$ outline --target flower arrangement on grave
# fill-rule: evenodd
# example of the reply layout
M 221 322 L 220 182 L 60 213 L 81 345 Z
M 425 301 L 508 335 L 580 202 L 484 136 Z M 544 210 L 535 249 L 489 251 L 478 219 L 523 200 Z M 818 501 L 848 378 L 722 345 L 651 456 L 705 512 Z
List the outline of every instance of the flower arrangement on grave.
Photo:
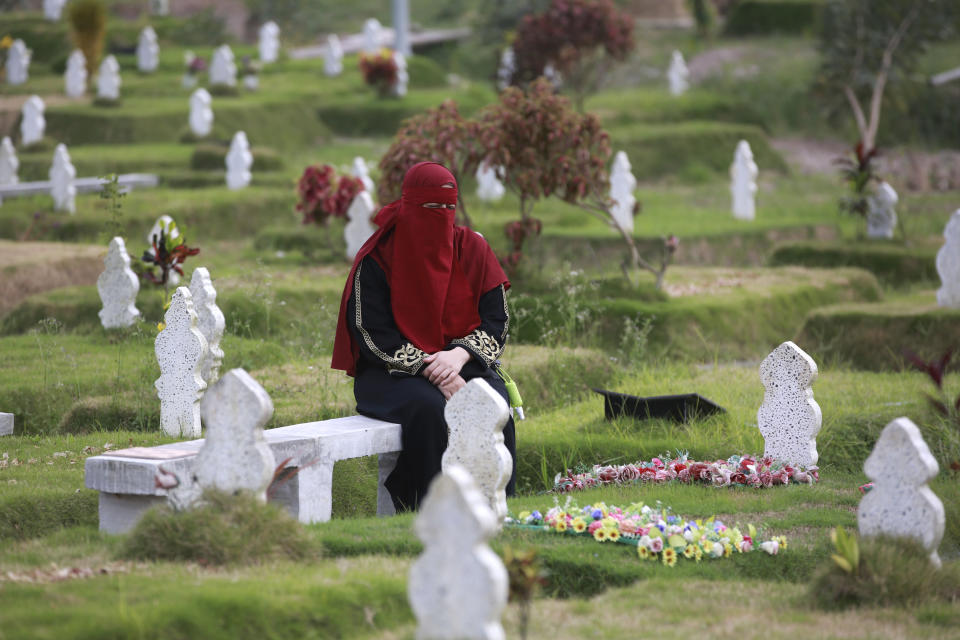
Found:
M 313 165 L 307 167 L 298 182 L 297 190 L 299 199 L 295 209 L 302 213 L 304 224 L 314 223 L 327 228 L 331 218 L 344 218 L 351 203 L 358 193 L 364 189 L 362 179 L 345 174 L 338 176 L 336 170 L 330 165 L 326 164 L 321 166 Z
M 185 73 L 192 76 L 196 76 L 207 70 L 207 63 L 205 59 L 196 55 L 191 51 L 184 52 Z
M 359 65 L 366 84 L 376 88 L 380 97 L 385 97 L 391 94 L 398 81 L 398 66 L 391 49 L 383 48 L 375 53 L 360 53 Z
M 158 234 L 152 236 L 151 246 L 142 254 L 141 261 L 149 266 L 142 271 L 141 275 L 144 279 L 153 284 L 164 287 L 165 295 L 171 283 L 171 273 L 175 273 L 179 276 L 183 276 L 184 272 L 181 266 L 189 257 L 199 254 L 200 248 L 192 248 L 187 245 L 182 234 L 174 234 L 172 230 L 176 229 L 176 224 L 171 222 L 172 231 L 161 229 Z M 159 274 L 154 272 L 155 268 L 159 269 Z
M 686 520 L 658 501 L 653 507 L 638 502 L 622 508 L 600 502 L 580 508 L 568 497 L 563 505 L 557 503 L 543 515 L 540 511 L 522 512 L 516 518 L 508 517 L 504 523 L 508 526 L 574 536 L 591 537 L 598 542 L 611 542 L 635 546 L 640 560 L 660 561 L 669 566 L 674 566 L 681 558 L 698 562 L 705 558 L 712 559 L 728 558 L 735 553 L 750 553 L 759 549 L 772 556 L 787 549 L 787 539 L 779 535 L 759 543 L 761 531 L 749 523 L 744 530 L 738 525 L 730 528 L 717 518 Z
M 622 485 L 678 482 L 684 484 L 702 484 L 720 487 L 742 486 L 760 489 L 792 484 L 812 484 L 819 481 L 819 471 L 817 467 L 804 469 L 766 457 L 733 455 L 726 460 L 706 461 L 690 460 L 688 452 L 679 452 L 675 459 L 668 454 L 645 461 L 622 465 L 595 465 L 591 468 L 583 468 L 556 475 L 552 491 L 556 493 L 568 493 L 608 485 Z

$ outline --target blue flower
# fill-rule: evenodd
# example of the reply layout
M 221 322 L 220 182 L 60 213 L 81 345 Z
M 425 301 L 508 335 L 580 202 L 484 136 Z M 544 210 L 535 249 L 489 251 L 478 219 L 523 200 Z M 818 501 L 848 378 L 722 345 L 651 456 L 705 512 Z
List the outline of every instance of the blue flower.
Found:
M 594 520 L 599 520 L 603 518 L 603 515 L 602 510 L 598 509 L 594 509 L 591 514 Z
M 534 510 L 531 514 L 531 516 L 530 516 L 532 520 L 537 521 L 542 520 L 542 515 L 538 510 Z
M 667 517 L 667 523 L 669 524 L 673 524 L 677 521 L 677 517 L 672 515 L 671 515 Z

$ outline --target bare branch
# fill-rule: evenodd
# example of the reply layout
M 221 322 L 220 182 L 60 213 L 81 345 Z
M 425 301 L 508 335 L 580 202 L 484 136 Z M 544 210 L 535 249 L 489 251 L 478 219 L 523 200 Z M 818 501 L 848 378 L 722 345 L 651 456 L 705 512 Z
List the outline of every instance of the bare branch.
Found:
M 879 125 L 883 96 L 885 88 L 893 62 L 893 55 L 902 42 L 910 28 L 919 15 L 920 7 L 914 4 L 913 8 L 904 18 L 896 30 L 882 53 L 880 69 L 877 74 L 874 84 L 870 105 L 870 120 L 867 129 L 867 134 L 864 138 L 864 145 L 869 149 L 873 148 Z
M 867 133 L 867 124 L 864 113 L 857 97 L 850 85 L 844 85 L 843 90 L 846 97 L 851 107 L 857 125 L 861 140 L 866 144 L 865 140 Z

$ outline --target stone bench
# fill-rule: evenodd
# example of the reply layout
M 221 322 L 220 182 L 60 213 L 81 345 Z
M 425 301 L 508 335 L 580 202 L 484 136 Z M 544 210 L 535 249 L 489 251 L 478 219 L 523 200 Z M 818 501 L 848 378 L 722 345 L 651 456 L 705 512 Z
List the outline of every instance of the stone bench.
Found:
M 278 464 L 289 458 L 286 466 L 300 468 L 299 472 L 272 496 L 271 502 L 282 503 L 293 517 L 304 523 L 322 522 L 330 519 L 332 503 L 332 475 L 334 463 L 339 460 L 374 455 L 379 456 L 378 515 L 391 515 L 395 513 L 391 498 L 383 483 L 394 468 L 401 448 L 401 426 L 360 415 L 265 430 L 264 435 Z M 99 491 L 99 529 L 109 533 L 122 533 L 131 529 L 148 508 L 165 500 L 166 490 L 157 487 L 155 480 L 159 467 L 184 479 L 191 471 L 193 459 L 204 443 L 203 438 L 153 447 L 119 450 L 88 458 L 85 464 L 85 486 Z

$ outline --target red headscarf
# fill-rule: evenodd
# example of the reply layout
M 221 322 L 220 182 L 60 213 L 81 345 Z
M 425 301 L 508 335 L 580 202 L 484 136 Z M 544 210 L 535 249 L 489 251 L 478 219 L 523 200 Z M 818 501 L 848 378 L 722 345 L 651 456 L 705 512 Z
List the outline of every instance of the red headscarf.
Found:
M 418 348 L 428 353 L 440 351 L 453 339 L 464 337 L 480 325 L 478 306 L 480 296 L 502 283 L 509 287 L 509 282 L 486 241 L 472 230 L 454 225 L 454 209 L 422 207 L 426 203 L 457 204 L 457 191 L 455 177 L 439 163 L 421 162 L 408 169 L 403 183 L 401 199 L 383 207 L 373 220 L 380 227 L 359 250 L 343 291 L 333 354 L 332 367 L 354 375 L 359 354 L 346 317 L 347 302 L 352 294 L 355 272 L 362 259 L 370 254 L 384 271 L 389 283 L 393 316 L 400 333 Z M 453 189 L 441 186 L 453 183 Z

